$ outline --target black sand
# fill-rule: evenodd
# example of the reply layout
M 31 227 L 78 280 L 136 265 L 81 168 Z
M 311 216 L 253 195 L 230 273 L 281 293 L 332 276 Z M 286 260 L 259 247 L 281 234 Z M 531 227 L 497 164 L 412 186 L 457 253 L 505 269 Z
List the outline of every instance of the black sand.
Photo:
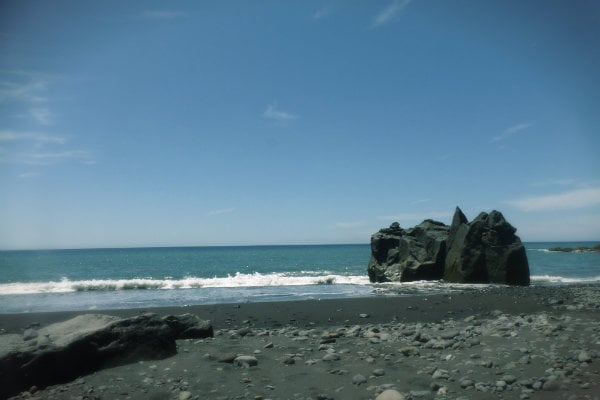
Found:
M 600 395 L 600 295 L 599 286 L 505 287 L 443 295 L 265 303 L 229 304 L 137 310 L 116 310 L 100 312 L 124 317 L 152 311 L 161 315 L 191 313 L 212 321 L 215 331 L 213 339 L 178 341 L 178 355 L 167 359 L 149 361 L 103 370 L 70 383 L 24 393 L 22 398 L 89 399 L 322 399 L 374 399 L 385 389 L 397 390 L 406 399 L 598 399 Z M 0 328 L 6 333 L 18 333 L 31 326 L 44 325 L 69 319 L 81 312 L 0 314 Z M 221 361 L 239 355 L 255 356 L 257 364 L 248 368 Z

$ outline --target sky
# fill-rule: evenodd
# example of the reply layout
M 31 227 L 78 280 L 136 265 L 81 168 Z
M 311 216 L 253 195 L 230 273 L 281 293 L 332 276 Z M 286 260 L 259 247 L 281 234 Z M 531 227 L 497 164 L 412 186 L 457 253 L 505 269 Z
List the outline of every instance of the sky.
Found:
M 524 241 L 600 241 L 600 4 L 596 1 L 549 0 L 213 1 L 53 1 L 9 0 L 0 2 L 0 249 L 344 243 L 368 243 L 371 234 L 395 221 L 408 228 L 429 217 L 449 224 L 456 205 L 472 220 L 482 211 L 500 210 Z

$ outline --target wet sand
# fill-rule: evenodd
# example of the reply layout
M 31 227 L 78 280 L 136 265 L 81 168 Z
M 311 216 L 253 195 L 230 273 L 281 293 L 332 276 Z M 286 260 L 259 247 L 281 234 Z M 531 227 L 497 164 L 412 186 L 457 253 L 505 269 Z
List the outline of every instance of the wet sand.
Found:
M 212 321 L 215 338 L 178 341 L 178 355 L 166 359 L 148 361 L 102 370 L 69 383 L 25 392 L 16 398 L 63 399 L 306 399 L 374 399 L 386 390 L 398 391 L 405 399 L 600 399 L 600 285 L 560 287 L 495 288 L 442 295 L 400 297 L 396 296 L 292 302 L 230 304 L 96 312 L 124 317 L 152 311 L 161 315 L 191 313 Z M 19 333 L 32 326 L 43 326 L 71 318 L 82 312 L 0 314 L 0 328 L 5 333 Z M 239 355 L 249 356 L 244 362 L 232 360 Z

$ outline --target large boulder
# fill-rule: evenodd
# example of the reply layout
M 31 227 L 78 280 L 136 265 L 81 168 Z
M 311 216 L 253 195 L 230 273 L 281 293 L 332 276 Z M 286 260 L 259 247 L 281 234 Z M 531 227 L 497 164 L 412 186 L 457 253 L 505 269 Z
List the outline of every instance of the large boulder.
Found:
M 413 228 L 402 229 L 398 223 L 394 223 L 388 228 L 383 229 L 371 236 L 371 246 L 372 254 L 368 267 L 368 274 L 371 282 L 431 280 L 441 280 L 454 283 L 495 283 L 515 285 L 528 285 L 530 281 L 528 263 L 524 247 L 516 234 L 516 229 L 506 221 L 500 212 L 482 213 L 470 223 L 460 209 L 457 207 L 450 227 L 438 221 L 426 220 Z
M 443 274 L 445 251 L 445 243 L 448 233 L 448 227 L 442 223 L 431 220 L 426 220 L 417 226 L 405 230 L 401 229 L 398 223 L 394 223 L 388 228 L 382 229 L 371 237 L 372 256 L 368 268 L 369 279 L 373 282 L 432 280 L 438 280 L 442 278 Z
M 42 387 L 65 382 L 100 369 L 142 360 L 161 359 L 177 354 L 175 340 L 183 338 L 199 338 L 210 337 L 214 334 L 210 323 L 190 314 L 162 318 L 155 314 L 146 314 L 124 319 L 108 315 L 86 314 L 36 330 L 28 329 L 21 335 L 10 334 L 0 335 L 0 382 L 0 398 L 8 397 L 33 386 Z
M 444 273 L 444 280 L 449 282 L 468 283 L 496 283 L 514 285 L 529 285 L 530 281 L 529 267 L 525 249 L 519 237 L 515 235 L 516 229 L 506 221 L 502 214 L 495 210 L 489 213 L 482 212 L 474 220 L 469 223 L 461 210 L 457 207 L 450 230 Z

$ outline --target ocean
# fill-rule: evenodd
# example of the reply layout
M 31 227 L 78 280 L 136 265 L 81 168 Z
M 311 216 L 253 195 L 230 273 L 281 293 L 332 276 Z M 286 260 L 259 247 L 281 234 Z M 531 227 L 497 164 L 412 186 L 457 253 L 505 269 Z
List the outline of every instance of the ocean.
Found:
M 0 251 L 0 313 L 15 313 L 81 310 L 94 310 L 225 303 L 358 297 L 447 292 L 462 290 L 477 290 L 490 285 L 453 285 L 440 282 L 423 282 L 380 284 L 370 284 L 367 275 L 367 266 L 370 256 L 370 245 L 324 245 L 146 248 L 16 251 Z M 600 252 L 581 252 L 565 253 L 548 251 L 552 247 L 592 246 L 596 243 L 563 243 L 525 243 L 533 285 L 561 285 L 600 281 Z

